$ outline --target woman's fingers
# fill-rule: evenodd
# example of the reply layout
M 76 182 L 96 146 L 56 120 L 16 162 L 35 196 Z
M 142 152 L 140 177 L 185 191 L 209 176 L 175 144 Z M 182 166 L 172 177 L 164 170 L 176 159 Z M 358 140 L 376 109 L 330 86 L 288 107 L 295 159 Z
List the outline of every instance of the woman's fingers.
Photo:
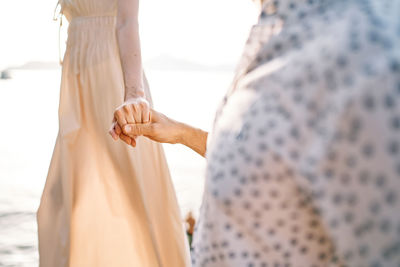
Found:
M 115 123 L 115 133 L 119 136 L 122 132 L 122 130 L 119 124 L 117 123 Z
M 118 136 L 115 132 L 114 129 L 111 129 L 109 132 L 109 133 L 116 142 L 118 140 Z
M 135 123 L 136 119 L 135 121 L 134 114 L 134 110 L 132 106 L 133 105 L 124 105 L 122 108 L 122 109 L 124 113 L 125 118 L 128 124 L 129 123 Z
M 136 123 L 142 123 L 142 110 L 140 105 L 138 104 L 132 104 L 133 112 L 133 116 Z
M 114 113 L 114 116 L 119 125 L 122 127 L 126 124 L 143 123 L 148 122 L 150 117 L 149 113 L 149 106 L 148 102 L 144 99 L 132 99 L 134 100 L 129 100 L 125 102 L 122 106 L 118 107 Z
M 120 139 L 126 143 L 127 144 L 133 147 L 136 147 L 136 137 L 138 136 L 134 136 L 130 137 L 122 133 L 122 130 L 119 124 L 118 124 L 114 118 L 113 123 L 109 132 L 113 139 L 116 140 Z
M 130 145 L 132 144 L 132 139 L 124 134 L 123 133 L 118 137 L 121 137 L 119 138 L 127 144 Z M 136 145 L 136 142 L 135 143 Z
M 112 125 L 109 131 L 109 133 L 115 141 L 118 140 L 119 136 L 119 132 L 118 134 L 116 128 L 117 125 L 119 129 L 121 132 L 121 129 L 118 124 L 114 121 L 113 121 Z
M 123 126 L 127 124 L 126 115 L 126 114 L 122 108 L 117 109 L 114 113 L 114 116 L 117 122 L 120 126 Z
M 148 102 L 146 100 L 145 102 L 141 102 L 142 112 L 142 123 L 149 123 L 150 121 L 150 106 Z
M 136 147 L 136 139 L 135 138 L 131 138 L 131 145 L 132 147 Z
M 141 116 L 142 115 L 141 119 L 142 123 L 149 123 L 150 121 L 150 111 L 148 106 L 146 107 L 144 107 L 142 111 L 142 112 Z

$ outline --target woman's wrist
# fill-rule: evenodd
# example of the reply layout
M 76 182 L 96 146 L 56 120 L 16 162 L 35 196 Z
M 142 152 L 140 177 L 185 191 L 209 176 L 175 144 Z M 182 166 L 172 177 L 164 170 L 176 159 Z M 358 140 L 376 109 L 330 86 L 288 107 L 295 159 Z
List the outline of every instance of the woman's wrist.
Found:
M 125 101 L 129 99 L 136 98 L 145 98 L 145 93 L 143 89 L 133 88 L 127 88 L 129 87 L 125 88 Z

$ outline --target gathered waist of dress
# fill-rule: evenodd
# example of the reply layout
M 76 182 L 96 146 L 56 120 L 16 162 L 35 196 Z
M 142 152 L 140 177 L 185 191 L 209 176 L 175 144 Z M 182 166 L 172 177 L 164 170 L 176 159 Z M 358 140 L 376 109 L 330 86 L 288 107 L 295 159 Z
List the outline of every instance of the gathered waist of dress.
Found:
M 116 23 L 116 16 L 112 15 L 95 15 L 91 16 L 78 16 L 74 17 L 70 20 L 69 27 L 69 31 L 80 30 L 89 30 L 102 29 L 106 29 L 110 27 L 114 29 L 115 29 Z
M 99 45 L 102 41 L 115 38 L 116 22 L 116 16 L 110 15 L 98 15 L 96 16 L 79 16 L 73 17 L 70 21 L 68 31 L 68 44 L 71 45 L 82 42 L 95 42 Z

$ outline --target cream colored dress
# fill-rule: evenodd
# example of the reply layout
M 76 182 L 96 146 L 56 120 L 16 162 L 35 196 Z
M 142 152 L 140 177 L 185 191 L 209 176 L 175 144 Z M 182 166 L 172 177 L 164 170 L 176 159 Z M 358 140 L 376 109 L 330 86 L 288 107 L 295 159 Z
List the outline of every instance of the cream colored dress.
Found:
M 181 218 L 164 153 L 160 145 L 139 137 L 136 149 L 112 140 L 108 133 L 114 109 L 123 102 L 124 86 L 115 29 L 116 21 L 116 0 L 63 0 L 61 4 L 63 13 L 70 22 L 68 42 L 63 64 L 59 113 L 59 132 L 46 184 L 38 213 L 40 267 L 145 267 L 168 266 L 172 267 L 189 266 L 190 262 Z M 148 87 L 146 82 L 147 97 L 149 94 Z

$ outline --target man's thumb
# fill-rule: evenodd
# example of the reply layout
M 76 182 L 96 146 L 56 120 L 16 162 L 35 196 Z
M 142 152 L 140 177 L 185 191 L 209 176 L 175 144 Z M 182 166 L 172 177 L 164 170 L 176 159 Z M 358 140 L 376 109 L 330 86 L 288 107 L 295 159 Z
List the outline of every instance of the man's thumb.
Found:
M 135 136 L 139 136 L 146 135 L 146 134 L 148 131 L 148 125 L 144 124 L 126 124 L 123 129 L 125 134 L 131 137 Z

